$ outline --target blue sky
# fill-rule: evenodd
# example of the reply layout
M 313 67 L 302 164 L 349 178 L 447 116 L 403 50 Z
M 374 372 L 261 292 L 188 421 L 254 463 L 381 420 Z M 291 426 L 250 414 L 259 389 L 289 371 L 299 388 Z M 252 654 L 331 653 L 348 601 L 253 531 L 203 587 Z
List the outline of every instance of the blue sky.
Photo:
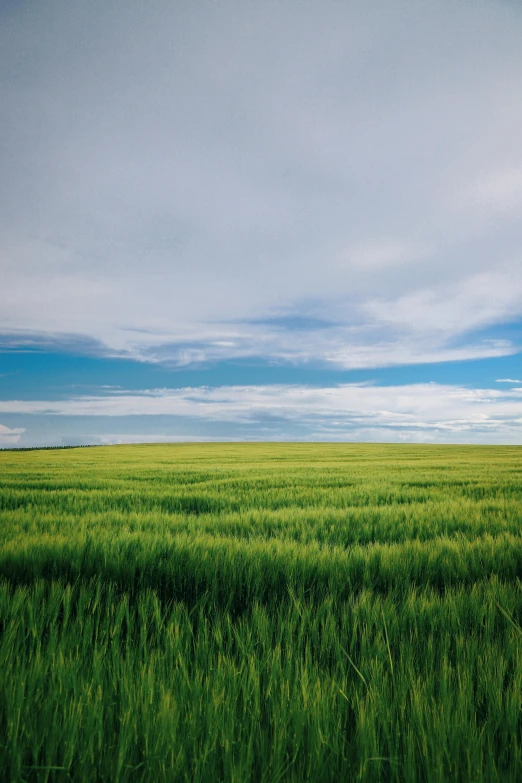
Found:
M 323 2 L 158 2 L 146 10 L 141 2 L 58 0 L 45 4 L 29 1 L 0 4 L 0 97 L 3 109 L 0 149 L 0 447 L 208 439 L 522 443 L 522 49 L 522 9 L 506 0 Z

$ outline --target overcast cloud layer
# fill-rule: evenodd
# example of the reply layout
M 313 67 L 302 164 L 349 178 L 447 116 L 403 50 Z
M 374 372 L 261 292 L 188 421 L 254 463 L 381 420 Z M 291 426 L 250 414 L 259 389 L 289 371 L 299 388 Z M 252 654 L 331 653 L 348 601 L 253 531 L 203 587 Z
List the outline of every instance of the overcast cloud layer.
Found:
M 176 366 L 254 358 L 269 362 L 321 365 L 341 370 L 510 356 L 522 349 L 511 327 L 522 320 L 522 6 L 507 0 L 375 0 L 347 2 L 166 2 L 53 0 L 47 4 L 29 0 L 0 6 L 0 147 L 0 349 L 67 347 L 79 354 L 124 357 Z M 3 428 L 1 442 L 19 437 Z

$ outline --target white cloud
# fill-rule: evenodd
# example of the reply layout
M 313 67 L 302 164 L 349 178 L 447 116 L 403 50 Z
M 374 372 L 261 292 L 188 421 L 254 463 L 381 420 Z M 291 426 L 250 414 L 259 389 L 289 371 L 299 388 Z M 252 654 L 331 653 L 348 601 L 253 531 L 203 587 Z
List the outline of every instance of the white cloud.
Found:
M 172 342 L 154 347 L 148 346 L 146 353 L 135 353 L 149 361 L 171 362 L 179 366 L 205 362 L 217 362 L 225 360 L 264 356 L 280 362 L 305 363 L 319 359 L 331 366 L 341 369 L 352 369 L 476 359 L 505 356 L 516 353 L 521 348 L 507 340 L 483 340 L 479 342 L 468 341 L 457 347 L 453 346 L 432 332 L 419 328 L 417 334 L 404 334 L 403 328 L 394 333 L 390 328 L 387 334 L 381 323 L 371 327 L 355 327 L 333 326 L 329 328 L 307 329 L 296 331 L 271 327 L 267 325 L 248 325 L 237 327 L 233 340 L 208 340 L 197 346 L 189 346 Z
M 185 419 L 258 425 L 267 420 L 279 420 L 279 431 L 283 433 L 297 424 L 325 440 L 355 433 L 360 440 L 366 431 L 373 438 L 377 432 L 381 438 L 402 439 L 495 442 L 505 440 L 522 443 L 522 389 L 475 389 L 430 383 L 383 387 L 364 384 L 348 384 L 324 388 L 286 385 L 262 386 L 236 386 L 146 390 L 138 393 L 123 392 L 105 396 L 77 396 L 67 400 L 51 401 L 40 400 L 0 401 L 0 413 L 35 414 L 51 414 L 61 416 L 177 416 Z
M 508 341 L 498 340 L 491 340 L 476 344 L 467 344 L 456 348 L 442 345 L 436 341 L 420 337 L 416 339 L 412 338 L 397 339 L 393 342 L 379 342 L 370 345 L 364 344 L 357 345 L 352 343 L 337 349 L 332 348 L 325 348 L 324 357 L 327 361 L 343 369 L 352 369 L 447 362 L 507 356 L 517 352 L 518 348 Z
M 17 428 L 11 429 L 5 426 L 0 424 L 0 447 L 12 447 L 17 445 L 20 441 L 20 436 L 25 432 L 25 428 Z
M 516 379 L 509 379 L 505 378 L 507 379 L 497 379 L 496 382 L 497 383 L 520 384 L 522 384 L 522 380 Z
M 444 334 L 455 336 L 500 322 L 516 318 L 522 313 L 522 266 L 511 264 L 494 271 L 482 272 L 454 285 L 445 284 L 428 289 L 418 290 L 394 300 L 374 300 L 366 304 L 366 309 L 373 319 L 401 328 L 405 328 L 417 334 Z

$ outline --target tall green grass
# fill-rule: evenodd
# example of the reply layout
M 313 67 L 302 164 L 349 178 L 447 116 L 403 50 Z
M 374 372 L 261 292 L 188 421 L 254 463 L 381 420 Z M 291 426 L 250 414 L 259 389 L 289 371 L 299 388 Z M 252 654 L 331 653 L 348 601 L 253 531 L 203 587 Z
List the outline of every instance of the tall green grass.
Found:
M 0 778 L 10 781 L 377 781 L 517 781 L 522 779 L 522 451 L 514 447 L 425 447 L 334 444 L 120 446 L 85 450 L 0 453 Z

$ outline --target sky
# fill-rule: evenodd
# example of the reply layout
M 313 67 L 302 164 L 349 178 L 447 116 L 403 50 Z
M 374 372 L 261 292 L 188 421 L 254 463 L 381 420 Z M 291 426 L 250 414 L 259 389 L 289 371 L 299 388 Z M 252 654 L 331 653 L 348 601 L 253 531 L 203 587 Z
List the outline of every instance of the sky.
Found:
M 1 0 L 0 15 L 0 447 L 210 440 L 306 440 L 522 444 L 522 5 L 514 0 L 323 0 L 204 1 L 78 0 Z

